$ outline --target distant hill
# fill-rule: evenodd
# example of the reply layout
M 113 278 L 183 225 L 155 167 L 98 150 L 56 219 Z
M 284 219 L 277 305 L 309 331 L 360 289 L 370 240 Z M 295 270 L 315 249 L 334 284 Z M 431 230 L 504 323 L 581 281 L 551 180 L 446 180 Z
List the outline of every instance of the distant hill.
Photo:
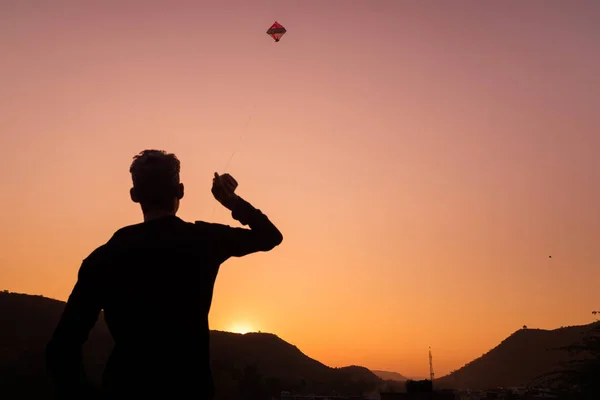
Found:
M 249 379 L 260 382 L 264 391 L 279 393 L 283 390 L 294 390 L 302 392 L 330 393 L 334 391 L 339 393 L 356 394 L 373 391 L 384 383 L 379 377 L 364 367 L 352 366 L 341 368 L 331 368 L 305 355 L 296 347 L 272 334 L 262 333 L 237 334 L 211 330 L 212 363 L 215 381 L 221 399 L 235 398 L 238 386 Z M 0 394 L 18 393 L 21 399 L 48 399 L 48 386 L 44 365 L 44 349 L 62 313 L 65 303 L 40 296 L 0 292 L 0 370 Z M 87 372 L 98 383 L 113 344 L 112 340 L 102 316 L 92 331 L 84 349 L 84 357 Z
M 380 378 L 384 380 L 395 381 L 400 382 L 404 382 L 408 380 L 408 378 L 396 372 L 383 371 L 379 370 L 371 370 L 371 373 L 372 372 Z
M 475 390 L 499 387 L 524 387 L 542 375 L 555 370 L 560 367 L 560 363 L 567 361 L 570 357 L 568 353 L 557 349 L 578 342 L 584 334 L 599 323 L 589 324 L 589 325 L 565 327 L 553 330 L 531 329 L 524 328 L 515 332 L 490 351 L 459 369 L 434 381 L 436 386 L 457 389 L 471 389 Z

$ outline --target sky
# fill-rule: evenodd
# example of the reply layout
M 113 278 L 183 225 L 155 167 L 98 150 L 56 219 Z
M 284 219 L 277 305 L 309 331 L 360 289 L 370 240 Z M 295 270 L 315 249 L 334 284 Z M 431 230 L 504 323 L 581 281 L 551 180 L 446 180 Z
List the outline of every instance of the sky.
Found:
M 211 329 L 272 332 L 329 366 L 357 364 L 412 376 L 428 376 L 428 347 L 432 349 L 436 376 L 443 375 L 482 355 L 522 326 L 549 329 L 592 322 L 591 311 L 600 307 L 597 245 L 600 239 L 600 126 L 600 3 L 595 1 L 368 1 L 364 0 L 196 1 L 4 1 L 0 1 L 0 232 L 0 288 L 67 300 L 82 260 L 122 226 L 142 222 L 140 208 L 129 200 L 130 177 L 128 169 L 134 155 L 145 148 L 164 149 L 179 156 L 186 193 L 178 216 L 188 221 L 206 220 L 240 226 L 210 195 L 213 172 L 230 172 L 239 183 L 238 194 L 266 213 L 284 234 L 284 242 L 273 251 L 226 261 L 218 276 L 210 318 Z M 265 32 L 275 20 L 289 30 L 277 44 Z

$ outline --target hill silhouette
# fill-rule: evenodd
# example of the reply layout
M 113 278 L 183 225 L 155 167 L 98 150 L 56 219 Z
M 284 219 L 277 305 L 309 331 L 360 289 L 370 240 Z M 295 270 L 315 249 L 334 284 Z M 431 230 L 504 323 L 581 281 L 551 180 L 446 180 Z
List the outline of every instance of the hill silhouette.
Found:
M 524 328 L 516 331 L 494 348 L 461 368 L 445 376 L 435 380 L 436 387 L 445 388 L 478 390 L 499 387 L 525 387 L 537 381 L 540 376 L 559 369 L 561 363 L 569 360 L 571 356 L 565 351 L 558 349 L 580 341 L 584 334 L 599 323 L 588 324 L 588 325 L 565 327 L 553 330 L 533 329 Z
M 342 368 L 332 368 L 307 356 L 296 347 L 273 334 L 259 333 L 238 334 L 211 330 L 211 346 L 213 371 L 219 399 L 234 398 L 238 390 L 261 390 L 265 398 L 269 394 L 278 394 L 283 390 L 311 393 L 337 393 L 354 395 L 373 391 L 385 382 L 366 368 L 358 366 L 350 366 Z M 44 362 L 44 348 L 57 324 L 64 307 L 64 302 L 39 296 L 5 292 L 0 292 L 0 387 L 0 393 L 19 393 L 19 398 L 27 399 L 32 398 L 40 399 L 49 398 L 49 383 L 46 377 Z M 84 348 L 86 371 L 94 381 L 99 382 L 105 363 L 114 344 L 101 315 Z M 249 389 L 249 385 L 256 388 Z
M 384 387 L 403 391 L 403 386 L 397 384 L 406 380 L 401 374 L 384 371 L 372 371 L 360 366 L 332 368 L 307 356 L 295 346 L 272 334 L 264 333 L 238 334 L 211 330 L 211 347 L 213 371 L 219 399 L 234 399 L 241 389 L 260 391 L 265 394 L 277 394 L 284 390 L 306 393 L 337 393 L 355 395 Z M 49 399 L 49 388 L 44 365 L 44 346 L 48 341 L 64 308 L 65 302 L 38 296 L 4 292 L 0 292 L 0 381 L 0 394 L 18 393 L 21 399 Z M 435 381 L 436 388 L 471 389 L 475 390 L 502 387 L 527 386 L 537 377 L 558 368 L 559 364 L 569 359 L 569 353 L 555 349 L 578 342 L 584 333 L 599 323 L 550 330 L 534 329 L 519 329 L 490 351 L 459 369 Z M 99 382 L 106 361 L 113 345 L 112 339 L 101 316 L 84 348 L 86 370 L 92 379 Z
M 380 378 L 384 380 L 395 381 L 400 382 L 404 382 L 408 380 L 408 378 L 396 372 L 385 371 L 379 370 L 371 370 L 371 373 L 372 372 Z

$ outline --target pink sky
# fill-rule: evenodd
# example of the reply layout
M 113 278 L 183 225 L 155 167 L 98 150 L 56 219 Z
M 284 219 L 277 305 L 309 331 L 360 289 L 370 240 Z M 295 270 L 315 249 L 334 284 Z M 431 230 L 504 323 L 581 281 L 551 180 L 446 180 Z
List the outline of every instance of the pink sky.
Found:
M 82 260 L 121 226 L 141 221 L 141 212 L 128 198 L 130 158 L 145 147 L 174 151 L 182 161 L 182 178 L 187 187 L 180 214 L 186 220 L 206 219 L 235 224 L 210 196 L 212 171 L 222 171 L 233 150 L 237 151 L 227 170 L 240 182 L 239 193 L 270 216 L 285 234 L 284 244 L 272 252 L 226 262 L 218 278 L 211 317 L 212 329 L 269 331 L 296 345 L 307 354 L 331 366 L 356 364 L 413 375 L 427 375 L 427 349 L 431 345 L 438 377 L 484 353 L 522 325 L 544 328 L 587 323 L 600 302 L 597 292 L 600 227 L 600 107 L 600 3 L 593 1 L 272 1 L 193 1 L 33 2 L 0 2 L 0 143 L 4 152 L 0 182 L 0 288 L 67 299 Z M 289 32 L 276 44 L 264 32 L 277 19 Z

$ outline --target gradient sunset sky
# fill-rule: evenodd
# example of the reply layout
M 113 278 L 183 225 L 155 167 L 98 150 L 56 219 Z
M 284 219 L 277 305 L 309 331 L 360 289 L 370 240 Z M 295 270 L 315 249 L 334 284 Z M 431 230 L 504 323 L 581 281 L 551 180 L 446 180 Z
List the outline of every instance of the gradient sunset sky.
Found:
M 443 375 L 487 351 L 521 326 L 548 329 L 591 322 L 591 311 L 598 308 L 600 217 L 600 1 L 379 1 L 373 0 L 101 1 L 12 1 L 0 1 L 0 209 L 0 288 L 67 300 L 82 260 L 121 226 L 141 222 L 141 211 L 129 198 L 131 157 L 145 148 L 166 149 L 180 157 L 186 192 L 179 215 L 186 220 L 207 220 L 238 225 L 210 194 L 213 171 L 222 172 L 233 151 L 237 151 L 227 169 L 239 182 L 239 194 L 267 214 L 283 233 L 286 240 L 276 250 L 225 262 L 218 277 L 210 321 L 212 329 L 271 331 L 329 366 L 356 364 L 418 376 L 428 375 L 427 347 L 432 346 L 437 377 Z M 278 44 L 264 32 L 276 20 L 289 30 Z

